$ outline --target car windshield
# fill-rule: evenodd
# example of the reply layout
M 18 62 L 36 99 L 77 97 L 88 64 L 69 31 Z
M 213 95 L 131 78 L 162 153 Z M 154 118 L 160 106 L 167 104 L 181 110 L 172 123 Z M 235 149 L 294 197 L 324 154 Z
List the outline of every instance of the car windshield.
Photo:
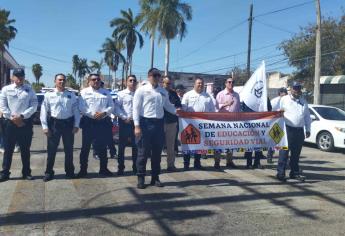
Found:
M 330 107 L 314 107 L 314 108 L 319 114 L 322 118 L 329 120 L 338 120 L 345 121 L 345 112 L 339 109 Z

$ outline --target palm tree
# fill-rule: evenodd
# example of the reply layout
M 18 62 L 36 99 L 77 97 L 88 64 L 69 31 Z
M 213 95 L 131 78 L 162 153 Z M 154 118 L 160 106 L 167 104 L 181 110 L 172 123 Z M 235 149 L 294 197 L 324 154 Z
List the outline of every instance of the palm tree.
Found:
M 149 35 L 151 43 L 150 64 L 150 68 L 154 68 L 154 48 L 155 34 L 157 30 L 158 23 L 158 19 L 159 7 L 157 3 L 157 1 L 149 0 L 140 0 L 141 10 L 140 14 L 139 15 L 140 20 L 142 23 L 141 31 L 142 31 Z
M 41 78 L 43 69 L 41 65 L 37 63 L 38 64 L 33 64 L 32 69 L 32 71 L 36 80 L 36 83 L 39 84 L 40 76 Z
M 136 29 L 139 25 L 140 21 L 140 17 L 138 16 L 134 17 L 131 9 L 129 7 L 128 11 L 121 10 L 122 17 L 111 19 L 110 26 L 115 28 L 112 36 L 125 44 L 127 52 L 127 66 L 128 64 L 127 72 L 132 73 L 132 56 L 138 40 L 139 40 L 139 45 L 141 49 L 143 46 L 144 41 L 142 36 L 138 30 Z
M 117 40 L 113 40 L 107 37 L 105 43 L 103 43 L 102 48 L 99 52 L 104 54 L 104 59 L 109 68 L 109 76 L 110 74 L 110 70 L 114 72 L 114 78 L 112 86 L 113 89 L 115 89 L 116 83 L 116 72 L 118 69 L 118 65 L 121 63 L 126 64 L 126 60 L 124 56 L 123 56 L 121 52 L 124 48 L 124 44 L 121 42 Z M 121 79 L 124 80 L 124 78 Z
M 72 71 L 74 75 L 74 79 L 75 77 L 76 79 L 77 75 L 79 69 L 80 59 L 78 55 L 73 55 L 72 60 Z
M 9 42 L 16 37 L 17 29 L 11 24 L 15 24 L 15 20 L 13 19 L 9 19 L 10 11 L 6 11 L 5 9 L 0 9 L 0 51 L 1 55 L 0 60 L 1 58 L 0 69 L 0 85 L 1 87 L 3 81 L 1 77 L 3 76 L 4 64 L 4 54 L 5 48 L 9 46 Z
M 180 2 L 180 0 L 150 0 L 152 7 L 156 4 L 160 5 L 159 6 L 158 15 L 158 24 L 157 29 L 160 34 L 159 39 L 163 39 L 166 41 L 165 58 L 165 74 L 168 74 L 169 67 L 170 45 L 170 40 L 174 39 L 178 34 L 181 41 L 185 36 L 187 31 L 186 26 L 186 20 L 189 21 L 192 19 L 192 9 L 190 5 L 185 3 Z
M 88 65 L 87 60 L 86 58 L 80 58 L 79 61 L 78 70 L 79 86 L 81 89 L 82 82 L 82 78 L 84 78 L 87 73 L 90 73 L 90 69 Z
M 89 67 L 92 72 L 96 71 L 96 73 L 100 74 L 102 68 L 104 63 L 103 64 L 103 60 L 102 58 L 99 62 L 92 60 L 90 62 L 91 66 L 90 64 L 90 67 Z

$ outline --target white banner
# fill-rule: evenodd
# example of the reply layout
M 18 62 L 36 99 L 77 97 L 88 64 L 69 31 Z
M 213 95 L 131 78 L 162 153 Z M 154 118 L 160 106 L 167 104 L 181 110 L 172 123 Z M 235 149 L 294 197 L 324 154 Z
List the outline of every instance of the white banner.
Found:
M 182 151 L 186 152 L 191 151 L 199 151 L 204 152 L 208 150 L 212 150 L 227 151 L 231 150 L 236 151 L 266 149 L 270 147 L 277 149 L 286 148 L 288 147 L 285 125 L 282 112 L 267 112 L 235 113 L 216 113 L 180 112 L 179 117 L 179 135 L 182 147 Z

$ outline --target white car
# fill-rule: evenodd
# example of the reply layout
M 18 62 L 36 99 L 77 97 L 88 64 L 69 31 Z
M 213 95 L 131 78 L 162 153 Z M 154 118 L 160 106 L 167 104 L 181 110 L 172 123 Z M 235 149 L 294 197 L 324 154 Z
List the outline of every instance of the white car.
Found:
M 345 112 L 338 108 L 329 106 L 319 105 L 309 105 L 310 116 L 312 120 L 311 127 L 311 134 L 309 138 L 305 139 L 305 142 L 317 144 L 318 148 L 323 151 L 331 151 L 337 148 L 345 148 Z

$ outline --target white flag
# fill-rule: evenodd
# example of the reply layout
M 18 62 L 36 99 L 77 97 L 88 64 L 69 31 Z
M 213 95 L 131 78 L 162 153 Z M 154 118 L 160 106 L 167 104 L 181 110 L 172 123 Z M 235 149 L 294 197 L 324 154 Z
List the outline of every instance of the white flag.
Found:
M 250 78 L 246 83 L 243 88 L 240 94 L 241 98 L 241 99 L 248 107 L 254 111 L 258 112 L 267 111 L 267 92 L 266 79 L 265 62 L 263 61 L 259 68 L 254 72 Z

